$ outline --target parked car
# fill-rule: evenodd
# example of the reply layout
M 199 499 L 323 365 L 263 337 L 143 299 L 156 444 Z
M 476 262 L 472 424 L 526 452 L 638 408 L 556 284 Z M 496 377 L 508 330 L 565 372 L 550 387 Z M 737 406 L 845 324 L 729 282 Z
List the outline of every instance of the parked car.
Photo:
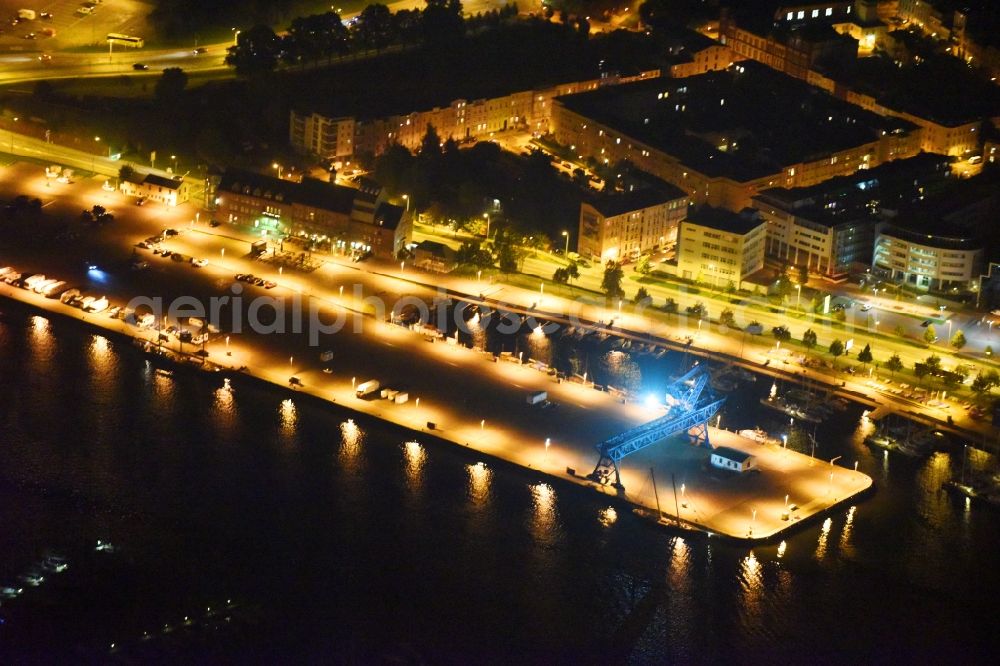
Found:
M 134 63 L 132 66 L 133 70 L 140 71 L 145 71 L 149 69 L 149 66 L 145 64 L 141 63 Z

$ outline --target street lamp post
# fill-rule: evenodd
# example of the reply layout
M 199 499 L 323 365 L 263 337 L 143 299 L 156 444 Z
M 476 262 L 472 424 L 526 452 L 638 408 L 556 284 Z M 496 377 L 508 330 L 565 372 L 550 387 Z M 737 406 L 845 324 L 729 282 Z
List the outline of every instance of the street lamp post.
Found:
M 282 173 L 283 169 L 282 165 L 281 165 L 276 162 L 272 164 L 272 168 L 277 171 L 278 177 L 280 180 L 282 177 Z
M 795 285 L 797 291 L 796 308 L 796 309 L 800 309 L 801 289 L 802 284 L 799 284 Z
M 565 237 L 565 242 L 564 257 L 568 259 L 569 232 L 564 230 L 560 233 Z
M 408 194 L 403 194 L 402 197 L 404 199 L 405 203 L 405 210 L 408 214 L 410 203 L 410 198 Z
M 482 214 L 486 221 L 486 233 L 485 237 L 487 241 L 489 240 L 490 228 L 490 217 L 488 212 Z

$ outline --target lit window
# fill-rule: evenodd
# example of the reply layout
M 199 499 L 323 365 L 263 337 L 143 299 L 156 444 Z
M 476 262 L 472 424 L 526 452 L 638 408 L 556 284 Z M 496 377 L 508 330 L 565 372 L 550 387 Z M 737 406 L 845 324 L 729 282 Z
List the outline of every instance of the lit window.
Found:
M 797 14 L 797 18 L 801 20 L 802 18 L 803 20 L 805 16 L 805 12 L 803 11 L 799 11 Z
M 788 12 L 786 16 L 786 20 L 789 21 L 793 20 L 794 16 L 794 12 Z
M 833 9 L 831 8 L 826 8 L 825 13 L 826 16 L 831 16 L 833 12 Z
M 813 11 L 812 9 L 811 17 L 813 18 L 817 18 L 819 15 L 819 11 L 818 9 L 814 9 Z

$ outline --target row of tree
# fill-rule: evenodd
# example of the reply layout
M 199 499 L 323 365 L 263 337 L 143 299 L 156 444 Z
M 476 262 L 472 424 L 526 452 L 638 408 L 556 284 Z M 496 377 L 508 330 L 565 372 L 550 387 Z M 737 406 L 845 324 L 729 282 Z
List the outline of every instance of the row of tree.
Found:
M 242 74 L 251 75 L 274 70 L 279 64 L 296 65 L 326 61 L 358 51 L 380 51 L 390 46 L 421 43 L 436 48 L 449 48 L 462 39 L 468 29 L 496 24 L 517 15 L 517 6 L 512 3 L 492 12 L 464 20 L 460 0 L 427 0 L 425 10 L 403 10 L 393 13 L 383 4 L 368 4 L 358 16 L 346 24 L 338 13 L 332 12 L 295 18 L 285 34 L 279 35 L 268 25 L 260 24 L 238 34 L 236 44 L 229 48 L 225 62 Z
M 511 273 L 520 263 L 525 247 L 549 248 L 551 238 L 558 238 L 562 231 L 574 227 L 582 194 L 576 186 L 560 177 L 547 155 L 539 151 L 523 156 L 503 151 L 493 142 L 480 142 L 468 149 L 460 149 L 454 138 L 443 141 L 430 125 L 416 154 L 398 144 L 391 146 L 376 159 L 373 175 L 389 192 L 398 196 L 406 195 L 410 205 L 434 219 L 447 222 L 453 229 L 485 234 L 488 217 L 491 238 L 489 245 L 460 253 L 460 262 L 482 267 L 486 251 L 495 256 L 502 251 L 505 259 L 501 269 Z

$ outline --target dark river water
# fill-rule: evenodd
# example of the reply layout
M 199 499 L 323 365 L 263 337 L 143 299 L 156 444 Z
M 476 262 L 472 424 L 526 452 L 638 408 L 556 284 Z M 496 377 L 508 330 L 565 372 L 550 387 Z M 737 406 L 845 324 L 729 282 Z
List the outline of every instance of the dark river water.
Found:
M 861 443 L 857 409 L 818 429 L 819 457 L 842 456 L 876 479 L 876 493 L 786 537 L 786 541 L 752 548 L 695 535 L 679 536 L 608 505 L 607 499 L 437 441 L 261 385 L 191 372 L 157 370 L 125 342 L 94 334 L 74 322 L 40 317 L 3 301 L 0 322 L 0 584 L 24 589 L 0 605 L 0 663 L 48 663 L 177 661 L 402 663 L 573 662 L 637 663 L 931 661 L 995 663 L 1000 585 L 1000 513 L 944 493 L 940 484 L 962 470 L 962 453 L 938 453 L 923 462 L 884 456 Z M 722 423 L 743 428 L 776 419 L 756 402 L 771 386 L 763 378 L 729 401 Z M 70 566 L 34 587 L 17 580 L 49 552 L 65 556 Z M 969 469 L 996 466 L 994 459 L 977 452 L 968 455 Z M 96 552 L 97 540 L 114 543 L 115 552 Z

